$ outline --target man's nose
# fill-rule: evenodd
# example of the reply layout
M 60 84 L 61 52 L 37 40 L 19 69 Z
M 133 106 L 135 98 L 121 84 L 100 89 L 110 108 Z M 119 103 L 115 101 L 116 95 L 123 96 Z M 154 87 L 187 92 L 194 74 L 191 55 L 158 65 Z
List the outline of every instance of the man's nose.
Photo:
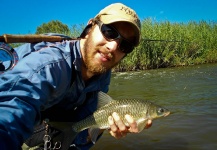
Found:
M 106 49 L 107 47 L 108 51 L 112 52 L 118 50 L 119 46 L 119 40 L 111 40 L 113 41 L 108 41 L 106 44 Z

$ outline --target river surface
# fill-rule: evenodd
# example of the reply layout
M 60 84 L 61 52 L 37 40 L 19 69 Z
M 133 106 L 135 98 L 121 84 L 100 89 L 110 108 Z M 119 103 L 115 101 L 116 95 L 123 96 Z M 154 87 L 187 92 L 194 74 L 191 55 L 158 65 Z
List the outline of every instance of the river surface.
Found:
M 185 67 L 151 70 L 135 72 L 119 73 L 113 74 L 110 88 L 109 95 L 115 99 L 134 98 L 148 100 L 168 108 L 172 113 L 166 117 L 153 120 L 153 125 L 148 129 L 144 130 L 140 133 L 136 134 L 129 134 L 124 138 L 118 140 L 114 138 L 106 131 L 100 139 L 91 150 L 144 150 L 217 150 L 217 64 L 208 64 L 202 65 Z

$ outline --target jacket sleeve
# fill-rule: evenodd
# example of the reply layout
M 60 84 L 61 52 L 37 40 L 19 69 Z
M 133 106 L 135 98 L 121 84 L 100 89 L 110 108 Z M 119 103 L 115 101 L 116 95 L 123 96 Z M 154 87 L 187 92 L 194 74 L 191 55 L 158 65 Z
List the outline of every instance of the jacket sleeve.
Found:
M 28 57 L 25 57 L 18 62 L 16 66 L 12 70 L 0 75 L 0 133 L 1 131 L 0 138 L 7 137 L 7 140 L 12 140 L 10 143 L 16 147 L 20 147 L 25 139 L 31 135 L 34 126 L 40 119 L 40 110 L 45 109 L 59 102 L 59 100 L 63 97 L 65 92 L 69 86 L 69 82 L 71 77 L 70 66 L 66 60 L 68 57 L 63 56 L 59 49 L 55 47 L 50 47 L 41 45 L 38 47 L 43 48 L 43 52 L 39 50 L 28 54 Z M 35 47 L 28 44 L 25 46 L 21 46 L 18 51 L 24 51 L 28 48 L 32 49 Z M 2 141 L 0 143 L 0 147 L 4 145 Z M 9 143 L 8 146 L 12 146 Z

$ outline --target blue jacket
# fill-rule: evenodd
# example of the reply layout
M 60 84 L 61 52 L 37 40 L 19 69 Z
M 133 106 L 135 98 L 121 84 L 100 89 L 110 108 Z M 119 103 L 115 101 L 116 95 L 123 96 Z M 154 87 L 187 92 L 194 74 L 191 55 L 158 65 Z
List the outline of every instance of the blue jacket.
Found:
M 80 120 L 91 114 L 96 110 L 97 102 L 97 92 L 99 91 L 108 92 L 108 89 L 110 81 L 111 71 L 101 75 L 93 77 L 92 79 L 85 84 L 81 77 L 81 68 L 82 60 L 80 50 L 80 40 L 73 40 L 75 41 L 52 42 L 54 43 L 46 42 L 42 42 L 34 44 L 25 44 L 15 49 L 18 54 L 19 61 L 13 69 L 0 75 L 0 149 L 6 147 L 7 150 L 11 145 L 18 149 L 19 149 L 23 142 L 31 135 L 33 128 L 40 120 L 40 112 L 49 108 L 57 104 L 64 109 L 73 109 L 78 107 L 82 108 L 77 113 L 76 120 Z M 73 143 L 82 149 L 88 149 L 91 145 L 86 143 L 87 131 L 82 131 L 76 138 Z M 70 86 L 70 82 L 72 79 L 72 74 L 76 74 L 76 78 L 71 89 Z M 71 69 L 74 65 L 75 70 Z

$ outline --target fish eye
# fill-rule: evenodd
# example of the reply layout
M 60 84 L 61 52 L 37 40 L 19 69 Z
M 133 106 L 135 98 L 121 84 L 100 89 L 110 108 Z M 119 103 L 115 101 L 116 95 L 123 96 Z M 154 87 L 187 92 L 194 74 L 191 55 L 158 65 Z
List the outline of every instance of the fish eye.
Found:
M 159 108 L 158 111 L 158 113 L 164 113 L 164 109 L 163 108 Z

